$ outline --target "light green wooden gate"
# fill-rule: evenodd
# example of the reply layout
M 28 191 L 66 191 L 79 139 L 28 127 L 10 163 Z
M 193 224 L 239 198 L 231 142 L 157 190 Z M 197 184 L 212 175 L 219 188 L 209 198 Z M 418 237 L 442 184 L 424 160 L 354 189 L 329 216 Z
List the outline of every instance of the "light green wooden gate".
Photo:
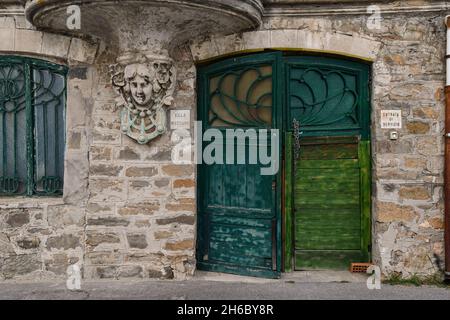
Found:
M 286 74 L 288 86 L 287 105 L 288 132 L 286 136 L 286 213 L 286 251 L 285 260 L 286 270 L 331 269 L 348 269 L 351 262 L 366 262 L 370 260 L 370 164 L 369 119 L 370 109 L 368 89 L 369 83 L 369 67 L 365 64 L 326 58 L 301 57 L 303 58 L 287 58 Z M 298 132 L 294 132 L 293 122 L 300 123 Z

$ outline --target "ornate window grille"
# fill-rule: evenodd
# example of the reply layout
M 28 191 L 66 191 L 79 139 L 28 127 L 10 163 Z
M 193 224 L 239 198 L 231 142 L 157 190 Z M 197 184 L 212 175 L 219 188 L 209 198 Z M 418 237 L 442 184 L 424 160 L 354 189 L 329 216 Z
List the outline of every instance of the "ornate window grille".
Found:
M 27 196 L 40 195 L 61 195 L 63 188 L 64 164 L 65 129 L 66 85 L 67 68 L 39 60 L 22 57 L 0 56 L 0 195 L 23 195 Z

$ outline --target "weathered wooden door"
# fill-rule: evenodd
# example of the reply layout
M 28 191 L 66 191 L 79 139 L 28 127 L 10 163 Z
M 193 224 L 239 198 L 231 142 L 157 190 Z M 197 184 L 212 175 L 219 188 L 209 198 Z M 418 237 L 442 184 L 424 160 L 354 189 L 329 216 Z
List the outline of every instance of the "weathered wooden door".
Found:
M 369 97 L 368 92 L 369 67 L 365 64 L 326 58 L 303 57 L 286 59 L 286 73 L 288 86 L 287 105 L 287 115 L 290 132 L 286 136 L 287 147 L 286 157 L 287 161 L 286 198 L 287 232 L 286 269 L 304 270 L 309 269 L 348 269 L 351 262 L 365 262 L 369 261 L 370 241 L 370 184 Z M 298 132 L 294 133 L 293 124 L 296 120 L 300 124 Z
M 223 154 L 221 158 L 223 163 L 204 163 L 199 166 L 199 171 L 197 265 L 199 269 L 268 277 L 279 277 L 280 263 L 279 256 L 281 252 L 278 193 L 277 182 L 279 175 L 261 175 L 261 164 L 250 164 L 250 158 L 261 145 L 253 136 L 242 141 L 225 139 L 227 130 L 269 129 L 277 126 L 275 82 L 279 54 L 264 54 L 254 57 L 238 58 L 199 69 L 199 118 L 202 122 L 203 131 L 214 129 L 216 135 L 220 133 L 223 137 L 221 142 Z M 226 159 L 230 154 L 230 150 L 234 150 L 234 164 L 227 163 Z M 239 147 L 243 152 L 240 165 L 235 162 Z M 205 142 L 204 149 L 208 148 L 209 142 Z M 269 150 L 272 146 L 267 141 Z
M 369 261 L 370 216 L 369 65 L 345 60 L 311 56 L 289 57 L 277 52 L 227 60 L 199 69 L 199 118 L 202 122 L 203 132 L 213 129 L 224 137 L 227 129 L 279 129 L 287 136 L 283 139 L 285 154 L 282 182 L 280 173 L 273 176 L 260 175 L 261 164 L 249 164 L 249 157 L 254 154 L 255 139 L 247 139 L 228 149 L 230 142 L 222 138 L 223 163 L 232 149 L 235 155 L 239 147 L 243 147 L 245 164 L 205 163 L 199 165 L 197 255 L 198 269 L 272 277 L 278 276 L 281 269 L 282 239 L 284 246 L 284 270 L 347 268 L 351 261 Z M 295 149 L 292 135 L 294 119 L 299 121 L 301 134 Z M 281 230 L 281 207 L 284 211 L 284 234 Z M 285 185 L 283 203 L 282 198 L 281 182 Z M 202 146 L 208 149 L 210 141 Z

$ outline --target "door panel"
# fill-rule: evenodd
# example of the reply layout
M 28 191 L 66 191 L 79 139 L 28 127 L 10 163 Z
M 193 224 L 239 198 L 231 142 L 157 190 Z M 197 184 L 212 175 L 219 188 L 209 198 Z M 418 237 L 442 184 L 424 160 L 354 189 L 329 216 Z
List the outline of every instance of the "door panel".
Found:
M 330 269 L 344 266 L 348 267 L 351 262 L 363 261 L 365 253 L 361 249 L 361 191 L 360 186 L 361 178 L 358 148 L 359 141 L 354 137 L 319 139 L 309 137 L 304 139 L 301 145 L 300 159 L 296 163 L 296 173 L 294 183 L 295 232 L 295 266 L 296 270 L 315 268 L 326 268 Z M 329 254 L 328 258 L 324 258 L 324 250 Z M 332 261 L 336 258 L 340 261 Z
M 199 216 L 197 256 L 199 269 L 269 277 L 279 277 L 277 253 L 279 223 L 276 196 L 277 190 L 273 186 L 277 176 L 261 176 L 261 164 L 251 164 L 250 159 L 254 156 L 256 141 L 251 137 L 244 140 L 224 141 L 224 151 L 223 162 L 226 163 L 227 150 L 234 150 L 234 164 L 203 164 L 199 166 Z M 199 73 L 202 90 L 200 94 L 200 116 L 205 130 L 212 128 L 220 130 L 225 138 L 227 129 L 269 129 L 275 126 L 273 120 L 275 112 L 273 106 L 273 75 L 278 54 L 259 55 L 257 59 L 240 58 L 201 69 Z M 236 164 L 238 152 L 245 164 Z M 268 149 L 272 148 L 269 142 Z
M 306 56 L 285 58 L 286 65 L 287 103 L 286 115 L 288 132 L 286 136 L 287 145 L 291 152 L 285 152 L 287 171 L 293 172 L 287 177 L 286 188 L 289 193 L 286 198 L 291 208 L 285 215 L 291 214 L 290 225 L 286 225 L 287 242 L 293 247 L 291 254 L 286 254 L 288 267 L 297 270 L 322 269 L 348 269 L 351 262 L 369 262 L 370 226 L 370 110 L 368 89 L 370 68 L 367 64 L 330 58 Z M 292 136 L 294 119 L 300 125 L 297 142 Z

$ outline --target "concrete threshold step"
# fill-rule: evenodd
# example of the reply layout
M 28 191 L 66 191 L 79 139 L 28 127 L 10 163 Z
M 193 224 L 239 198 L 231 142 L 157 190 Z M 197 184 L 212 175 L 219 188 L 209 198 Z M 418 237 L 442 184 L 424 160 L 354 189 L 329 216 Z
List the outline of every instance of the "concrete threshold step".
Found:
M 369 275 L 358 273 L 351 273 L 348 271 L 334 271 L 330 270 L 312 271 L 298 271 L 290 273 L 283 273 L 280 279 L 271 279 L 252 277 L 229 274 L 214 272 L 201 271 L 197 270 L 192 280 L 216 281 L 219 282 L 231 282 L 254 283 L 256 284 L 269 283 L 290 282 L 295 283 L 332 283 L 336 282 L 341 283 L 365 283 Z

